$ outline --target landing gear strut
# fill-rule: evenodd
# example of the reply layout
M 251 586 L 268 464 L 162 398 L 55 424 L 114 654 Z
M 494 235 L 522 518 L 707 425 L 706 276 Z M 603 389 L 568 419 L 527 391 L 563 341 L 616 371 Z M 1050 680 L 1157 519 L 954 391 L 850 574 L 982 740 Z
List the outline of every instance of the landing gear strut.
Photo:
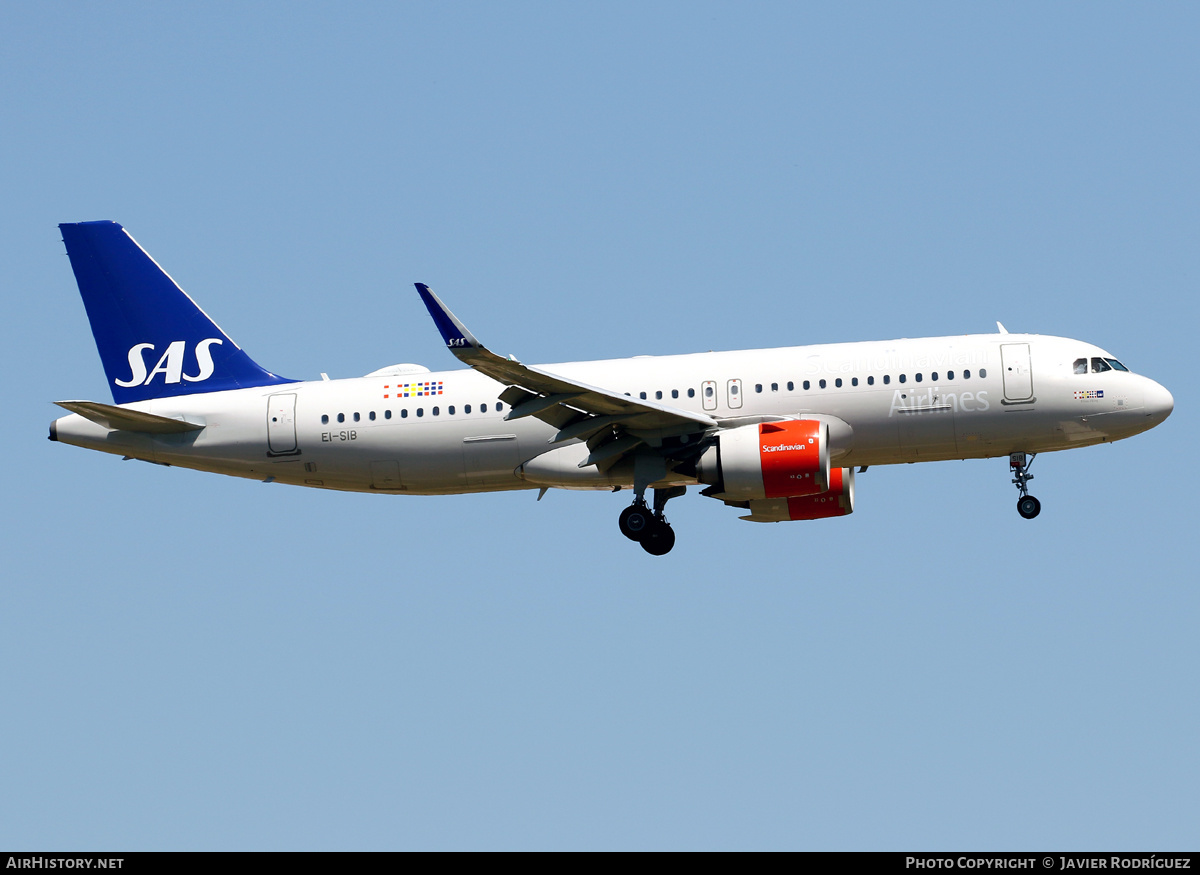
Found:
M 657 556 L 666 554 L 673 548 L 675 541 L 674 531 L 665 518 L 664 511 L 667 501 L 686 492 L 686 487 L 679 486 L 654 490 L 654 508 L 652 512 L 644 500 L 644 492 L 636 497 L 633 503 L 620 514 L 618 522 L 622 534 L 639 543 L 646 552 Z
M 1014 476 L 1012 483 L 1017 486 L 1020 493 L 1017 503 L 1017 509 L 1020 516 L 1026 519 L 1033 519 L 1040 513 L 1041 504 L 1038 499 L 1028 494 L 1028 482 L 1034 478 L 1028 472 L 1036 455 L 1031 453 L 1028 457 L 1024 452 L 1010 453 L 1010 469 Z

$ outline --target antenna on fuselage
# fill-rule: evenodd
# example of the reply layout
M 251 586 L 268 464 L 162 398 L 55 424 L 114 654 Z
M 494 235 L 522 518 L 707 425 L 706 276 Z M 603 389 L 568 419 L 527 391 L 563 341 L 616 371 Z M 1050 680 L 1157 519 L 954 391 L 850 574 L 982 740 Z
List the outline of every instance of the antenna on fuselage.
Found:
M 1000 321 L 996 322 L 999 334 L 1005 335 L 1009 333 L 1007 329 L 1003 325 Z

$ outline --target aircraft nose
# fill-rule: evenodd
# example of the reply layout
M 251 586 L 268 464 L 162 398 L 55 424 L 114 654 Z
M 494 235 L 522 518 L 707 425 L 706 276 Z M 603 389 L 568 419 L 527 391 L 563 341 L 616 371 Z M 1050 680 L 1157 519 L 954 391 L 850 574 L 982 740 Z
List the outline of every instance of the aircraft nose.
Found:
M 1144 394 L 1144 408 L 1148 417 L 1152 419 L 1156 425 L 1162 422 L 1173 412 L 1174 400 L 1170 392 L 1155 381 L 1148 381 Z

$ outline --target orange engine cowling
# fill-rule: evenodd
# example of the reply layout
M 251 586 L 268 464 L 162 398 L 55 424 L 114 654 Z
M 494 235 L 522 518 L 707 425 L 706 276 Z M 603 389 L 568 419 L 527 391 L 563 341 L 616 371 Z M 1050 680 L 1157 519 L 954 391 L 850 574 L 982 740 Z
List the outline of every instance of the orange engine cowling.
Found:
M 743 426 L 720 432 L 717 444 L 702 457 L 698 466 L 698 480 L 715 485 L 723 498 L 738 501 L 820 495 L 830 489 L 830 472 L 828 426 L 820 421 L 802 419 Z
M 830 488 L 821 494 L 773 499 L 751 500 L 749 504 L 751 513 L 741 519 L 759 522 L 770 522 L 820 519 L 847 515 L 853 512 L 854 486 L 854 468 L 836 468 L 831 471 Z

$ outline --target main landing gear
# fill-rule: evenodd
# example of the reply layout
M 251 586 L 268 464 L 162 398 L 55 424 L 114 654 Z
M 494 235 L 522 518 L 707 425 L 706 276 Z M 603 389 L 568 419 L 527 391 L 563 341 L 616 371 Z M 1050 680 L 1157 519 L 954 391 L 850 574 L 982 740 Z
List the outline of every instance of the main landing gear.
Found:
M 638 542 L 647 553 L 658 556 L 665 555 L 673 548 L 675 541 L 675 533 L 665 518 L 664 509 L 667 501 L 686 492 L 686 487 L 679 486 L 654 490 L 654 507 L 652 512 L 644 500 L 644 494 L 637 497 L 631 505 L 621 512 L 618 522 L 621 533 L 631 540 Z
M 1033 475 L 1028 473 L 1036 454 L 1030 454 L 1027 459 L 1025 452 L 1010 453 L 1010 469 L 1014 476 L 1012 483 L 1017 486 L 1020 493 L 1017 503 L 1017 509 L 1020 516 L 1026 519 L 1033 519 L 1040 513 L 1041 504 L 1038 499 L 1028 494 L 1027 482 L 1033 479 Z

